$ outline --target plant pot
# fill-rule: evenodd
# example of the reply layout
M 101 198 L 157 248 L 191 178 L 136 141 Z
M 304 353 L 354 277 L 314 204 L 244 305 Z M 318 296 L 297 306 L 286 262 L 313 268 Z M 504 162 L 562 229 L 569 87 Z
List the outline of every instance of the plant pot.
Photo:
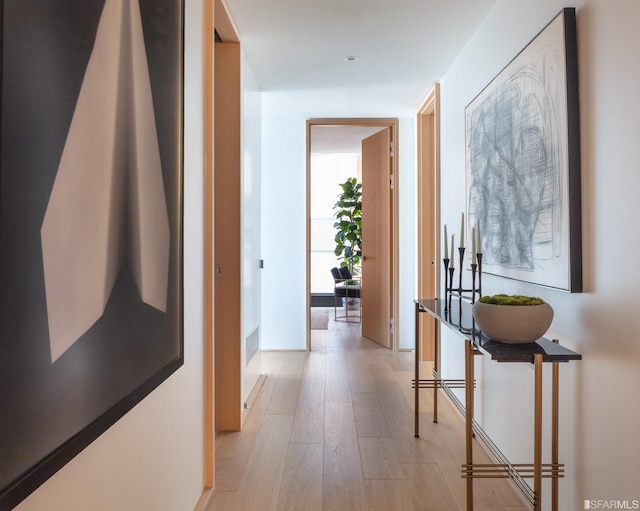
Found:
M 505 343 L 519 344 L 534 342 L 545 334 L 552 322 L 554 313 L 550 305 L 546 303 L 538 305 L 498 305 L 476 302 L 473 306 L 473 316 L 482 333 L 493 340 Z

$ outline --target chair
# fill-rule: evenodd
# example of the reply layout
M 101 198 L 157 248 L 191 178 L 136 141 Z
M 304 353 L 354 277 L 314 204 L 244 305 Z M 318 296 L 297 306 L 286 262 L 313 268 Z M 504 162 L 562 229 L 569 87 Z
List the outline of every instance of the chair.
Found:
M 360 322 L 362 313 L 361 286 L 361 279 L 358 277 L 353 277 L 347 267 L 342 267 L 338 268 L 334 267 L 331 271 L 334 281 L 334 321 L 343 320 L 347 322 Z M 349 315 L 349 300 L 358 299 L 359 304 L 357 308 L 359 315 Z M 344 298 L 345 304 L 345 315 L 337 316 L 337 304 L 339 299 L 341 304 Z

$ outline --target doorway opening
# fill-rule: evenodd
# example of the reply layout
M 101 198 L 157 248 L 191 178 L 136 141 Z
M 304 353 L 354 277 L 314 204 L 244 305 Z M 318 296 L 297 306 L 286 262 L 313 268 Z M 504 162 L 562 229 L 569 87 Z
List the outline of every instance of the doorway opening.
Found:
M 306 243 L 307 349 L 311 351 L 311 306 L 334 307 L 334 282 L 330 268 L 341 266 L 339 259 L 334 253 L 335 220 L 333 206 L 342 189 L 340 185 L 348 178 L 356 178 L 363 186 L 363 228 L 362 271 L 359 275 L 362 287 L 362 331 L 364 335 L 387 347 L 398 350 L 398 333 L 393 320 L 398 317 L 398 190 L 398 164 L 397 151 L 398 119 L 313 119 L 307 121 L 307 188 L 306 213 L 307 239 Z M 330 322 L 334 320 L 334 310 L 329 311 Z M 362 153 L 362 140 L 366 140 L 364 157 Z M 367 206 L 367 196 L 371 199 Z

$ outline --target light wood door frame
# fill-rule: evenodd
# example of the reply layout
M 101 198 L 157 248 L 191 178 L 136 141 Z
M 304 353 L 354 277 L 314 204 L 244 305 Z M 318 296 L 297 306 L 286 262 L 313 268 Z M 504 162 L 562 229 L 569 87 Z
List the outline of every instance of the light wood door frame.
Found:
M 203 264 L 204 324 L 204 344 L 203 348 L 204 368 L 204 396 L 203 409 L 204 427 L 203 450 L 203 485 L 206 490 L 215 487 L 215 321 L 215 304 L 214 215 L 214 178 L 215 160 L 214 156 L 215 94 L 215 43 L 214 32 L 217 31 L 223 40 L 229 42 L 240 42 L 222 0 L 204 0 L 203 19 L 204 69 L 203 84 L 204 164 L 203 172 L 204 190 Z M 202 501 L 206 500 L 204 492 Z
M 440 194 L 440 88 L 437 82 L 419 109 L 417 115 L 418 181 L 418 216 L 417 221 L 418 243 L 418 298 L 432 298 L 440 296 L 440 260 L 439 255 Z M 420 352 L 422 360 L 434 360 L 435 345 L 433 319 L 427 314 L 420 314 Z
M 391 169 L 394 181 L 392 194 L 390 234 L 391 238 L 391 291 L 392 295 L 391 304 L 391 318 L 394 324 L 394 328 L 391 336 L 391 344 L 393 351 L 399 351 L 399 263 L 399 167 L 398 163 L 399 159 L 398 143 L 399 137 L 399 122 L 397 118 L 319 118 L 307 120 L 306 131 L 307 148 L 306 153 L 306 228 L 307 232 L 306 241 L 306 342 L 307 350 L 311 351 L 310 320 L 311 309 L 310 282 L 311 227 L 310 223 L 311 171 L 311 127 L 316 126 L 357 126 L 390 128 L 390 138 L 393 148 L 393 156 L 391 160 Z
M 214 348 L 214 277 L 213 249 L 214 244 L 213 185 L 213 164 L 214 84 L 214 0 L 205 0 L 203 17 L 204 25 L 204 110 L 203 114 L 204 130 L 204 234 L 204 259 L 203 263 L 204 287 L 204 426 L 203 478 L 204 488 L 213 488 L 215 484 L 215 440 L 214 425 L 215 421 Z

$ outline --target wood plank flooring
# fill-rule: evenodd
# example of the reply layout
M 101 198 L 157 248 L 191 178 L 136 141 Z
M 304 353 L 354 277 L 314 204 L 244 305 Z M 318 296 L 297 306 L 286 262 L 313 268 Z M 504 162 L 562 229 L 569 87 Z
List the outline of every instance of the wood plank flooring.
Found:
M 241 432 L 219 433 L 216 438 L 216 488 L 207 506 L 206 511 L 465 511 L 465 482 L 460 476 L 460 467 L 464 460 L 464 425 L 462 419 L 443 396 L 439 401 L 439 424 L 432 424 L 432 392 L 421 392 L 421 438 L 413 437 L 413 353 L 395 353 L 360 336 L 360 324 L 335 323 L 331 318 L 328 330 L 312 330 L 312 352 L 263 352 L 263 371 L 267 376 L 247 415 Z M 475 509 L 479 511 L 497 510 L 522 511 L 528 509 L 506 480 L 485 479 L 474 481 Z M 480 447 L 476 446 L 475 456 L 478 462 L 488 459 Z M 425 364 L 423 374 L 430 370 Z

